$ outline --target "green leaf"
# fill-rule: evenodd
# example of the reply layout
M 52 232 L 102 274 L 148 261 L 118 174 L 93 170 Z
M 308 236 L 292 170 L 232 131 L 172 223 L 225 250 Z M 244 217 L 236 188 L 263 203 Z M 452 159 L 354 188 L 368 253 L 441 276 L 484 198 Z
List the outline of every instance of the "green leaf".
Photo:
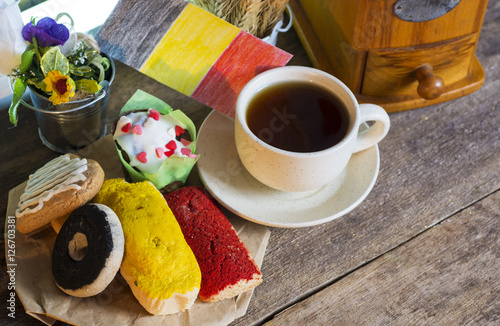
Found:
M 94 71 L 93 70 L 91 67 L 87 66 L 80 66 L 78 67 L 71 64 L 70 65 L 69 70 L 70 74 L 77 76 L 92 76 Z
M 101 61 L 99 52 L 96 50 L 92 48 L 87 48 L 89 49 L 85 50 L 85 56 L 86 56 L 88 61 L 99 60 L 99 62 Z
M 34 50 L 35 46 L 34 44 L 30 43 L 26 46 L 25 51 L 27 51 Z
M 36 87 L 44 92 L 48 92 L 46 90 L 47 86 L 44 80 L 42 80 L 34 84 Z
M 10 106 L 9 109 L 9 118 L 11 122 L 14 126 L 17 126 L 17 109 L 22 98 L 26 90 L 26 82 L 24 82 L 21 78 L 17 78 L 14 84 L 13 95 L 12 101 Z
M 50 71 L 57 70 L 63 75 L 67 75 L 69 71 L 69 63 L 66 57 L 60 52 L 59 47 L 53 47 L 42 56 L 41 61 L 41 66 L 42 70 L 45 75 Z
M 70 79 L 69 77 L 68 82 L 71 86 L 73 91 L 76 91 L 77 89 L 75 81 L 71 78 Z
M 75 83 L 76 85 L 76 89 L 79 90 L 89 93 L 96 93 L 100 90 L 102 86 L 98 84 L 95 80 L 83 79 L 79 80 L 78 79 Z
M 104 66 L 104 70 L 108 70 L 110 67 L 111 66 L 110 61 L 108 58 L 103 57 L 102 60 L 103 58 L 102 63 L 103 68 Z
M 93 65 L 97 68 L 98 72 L 98 82 L 102 82 L 104 80 L 105 76 L 105 70 L 101 63 L 103 61 L 97 58 L 88 63 Z
M 33 63 L 33 56 L 35 55 L 35 51 L 34 50 L 30 50 L 24 52 L 21 57 L 21 63 L 19 68 L 19 72 L 21 73 L 25 73 Z
M 35 37 L 32 37 L 32 41 L 33 49 L 37 55 L 38 60 L 40 63 L 41 59 L 41 56 L 37 42 Z

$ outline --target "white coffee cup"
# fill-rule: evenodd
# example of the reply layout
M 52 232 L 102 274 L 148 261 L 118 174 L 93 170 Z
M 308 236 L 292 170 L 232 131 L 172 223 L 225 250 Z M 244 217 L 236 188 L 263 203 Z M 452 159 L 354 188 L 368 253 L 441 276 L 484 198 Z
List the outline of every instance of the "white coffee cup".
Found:
M 298 66 L 287 66 L 269 70 L 258 75 L 248 82 L 239 94 L 236 105 L 235 124 L 235 141 L 239 157 L 242 163 L 249 173 L 263 184 L 276 189 L 284 191 L 298 192 L 318 189 L 334 181 L 346 167 L 352 154 L 374 146 L 386 136 L 390 127 L 390 120 L 388 114 L 382 107 L 372 104 L 359 104 L 351 91 L 340 80 L 325 72 L 314 68 Z M 275 84 L 283 84 L 290 81 L 297 81 L 309 83 L 332 92 L 343 102 L 348 111 L 349 121 L 346 134 L 340 142 L 326 149 L 307 153 L 287 151 L 270 145 L 257 137 L 250 129 L 246 120 L 246 112 L 251 101 L 258 92 L 265 88 Z M 360 131 L 360 125 L 367 122 L 373 122 L 366 130 Z

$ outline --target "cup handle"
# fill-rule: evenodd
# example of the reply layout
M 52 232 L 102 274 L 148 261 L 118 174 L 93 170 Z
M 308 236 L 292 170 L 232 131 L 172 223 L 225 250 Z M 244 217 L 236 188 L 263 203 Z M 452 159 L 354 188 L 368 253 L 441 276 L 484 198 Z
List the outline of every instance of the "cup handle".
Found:
M 358 152 L 374 146 L 386 136 L 390 127 L 390 121 L 388 113 L 380 106 L 373 104 L 359 104 L 360 114 L 360 125 L 367 122 L 375 122 L 371 126 L 364 130 L 358 132 L 356 146 L 354 152 Z

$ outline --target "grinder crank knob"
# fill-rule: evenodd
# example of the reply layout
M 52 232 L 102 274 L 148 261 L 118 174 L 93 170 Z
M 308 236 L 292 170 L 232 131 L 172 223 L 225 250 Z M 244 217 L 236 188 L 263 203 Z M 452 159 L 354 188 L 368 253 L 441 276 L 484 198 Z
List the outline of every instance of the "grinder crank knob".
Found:
M 444 81 L 438 76 L 434 75 L 431 65 L 423 65 L 416 70 L 416 77 L 419 83 L 417 90 L 418 94 L 423 98 L 428 100 L 432 100 L 437 98 L 443 93 L 444 85 Z

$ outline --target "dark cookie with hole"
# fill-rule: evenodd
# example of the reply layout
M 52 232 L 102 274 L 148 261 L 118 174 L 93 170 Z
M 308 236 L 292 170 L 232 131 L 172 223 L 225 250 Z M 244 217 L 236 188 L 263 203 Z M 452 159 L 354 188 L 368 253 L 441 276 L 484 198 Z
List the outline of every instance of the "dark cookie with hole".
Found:
M 75 297 L 87 297 L 95 295 L 103 291 L 114 278 L 120 267 L 123 258 L 124 248 L 124 237 L 121 223 L 113 210 L 103 204 L 87 204 L 75 209 L 62 226 L 55 241 L 52 258 L 52 272 L 56 285 L 64 292 Z

